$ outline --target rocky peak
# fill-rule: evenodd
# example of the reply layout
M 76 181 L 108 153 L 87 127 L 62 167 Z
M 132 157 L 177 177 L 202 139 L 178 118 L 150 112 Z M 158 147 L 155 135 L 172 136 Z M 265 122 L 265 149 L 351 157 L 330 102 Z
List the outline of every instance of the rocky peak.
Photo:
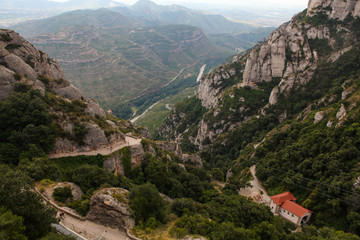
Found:
M 42 52 L 37 49 L 30 43 L 23 38 L 17 33 L 11 30 L 0 29 L 0 63 L 7 64 L 8 68 L 13 71 L 19 73 L 23 73 L 27 75 L 27 77 L 34 81 L 37 77 L 37 75 L 41 75 L 48 78 L 55 79 L 65 79 L 64 74 L 59 64 L 48 56 L 47 54 Z
M 255 116 L 265 115 L 276 105 L 295 92 L 305 90 L 316 77 L 317 70 L 326 63 L 334 62 L 353 49 L 355 44 L 359 39 L 358 29 L 360 10 L 360 0 L 310 0 L 308 9 L 296 15 L 288 22 L 282 25 L 270 35 L 267 39 L 250 50 L 235 57 L 232 63 L 220 66 L 209 74 L 203 75 L 198 88 L 197 97 L 208 111 L 202 116 L 197 125 L 198 132 L 189 138 L 190 143 L 202 147 L 202 142 L 212 142 L 220 135 L 226 131 L 236 128 Z M 237 100 L 244 102 L 244 96 L 235 97 L 235 93 L 244 94 L 240 88 L 257 90 L 265 85 L 270 87 L 266 90 L 269 94 L 268 100 L 262 100 L 261 104 L 249 115 L 244 114 L 250 110 L 243 106 L 239 108 L 240 104 L 235 104 Z M 281 111 L 279 106 L 277 114 L 279 121 L 285 120 L 289 115 L 286 110 Z M 167 122 L 177 122 L 182 118 L 186 118 L 186 113 L 181 113 L 180 118 L 173 118 L 174 114 L 169 117 Z M 189 126 L 184 132 L 173 131 L 173 136 L 180 136 L 193 126 Z M 169 127 L 165 124 L 163 130 L 168 132 Z M 321 115 L 317 115 L 317 121 L 321 120 Z M 238 108 L 230 107 L 231 103 Z
M 11 30 L 0 29 L 0 101 L 5 99 L 12 93 L 14 84 L 20 83 L 28 85 L 35 89 L 39 90 L 41 94 L 45 95 L 52 100 L 47 106 L 50 114 L 53 116 L 52 122 L 58 127 L 62 137 L 56 136 L 54 148 L 51 154 L 55 156 L 77 152 L 87 152 L 97 149 L 106 149 L 110 145 L 120 144 L 125 142 L 125 136 L 120 129 L 132 129 L 132 125 L 128 126 L 122 127 L 121 121 L 109 116 L 109 119 L 98 103 L 90 99 L 86 99 L 80 91 L 64 78 L 64 74 L 59 64 L 45 53 L 37 49 L 30 43 L 17 33 Z M 76 135 L 78 130 L 82 129 L 83 135 L 80 140 L 76 140 Z
M 313 16 L 320 13 L 326 14 L 331 19 L 335 19 L 342 20 L 346 19 L 349 15 L 353 16 L 354 18 L 359 17 L 360 17 L 360 1 L 356 0 L 310 0 L 308 4 L 308 9 L 307 16 Z

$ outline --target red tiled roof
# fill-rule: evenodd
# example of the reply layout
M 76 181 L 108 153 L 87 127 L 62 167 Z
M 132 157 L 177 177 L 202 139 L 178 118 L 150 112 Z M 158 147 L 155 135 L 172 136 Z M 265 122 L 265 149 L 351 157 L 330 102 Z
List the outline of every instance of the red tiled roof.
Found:
M 279 194 L 271 197 L 271 199 L 277 204 L 275 205 L 280 205 L 285 202 L 288 201 L 294 201 L 297 199 L 289 192 L 284 192 L 286 193 Z
M 294 202 L 287 200 L 289 201 L 286 201 L 280 206 L 284 209 L 292 213 L 301 218 L 301 217 L 305 215 L 306 213 L 311 212 L 310 210 L 306 209 L 298 204 Z

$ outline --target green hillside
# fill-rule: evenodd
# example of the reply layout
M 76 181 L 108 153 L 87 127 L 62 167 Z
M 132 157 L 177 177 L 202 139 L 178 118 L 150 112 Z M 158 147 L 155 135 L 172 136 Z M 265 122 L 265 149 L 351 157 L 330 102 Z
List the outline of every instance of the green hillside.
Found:
M 160 138 L 181 139 L 183 150 L 200 153 L 208 169 L 219 168 L 227 178 L 227 187 L 237 189 L 244 187 L 244 173 L 253 165 L 257 166 L 257 175 L 263 182 L 270 196 L 290 190 L 298 199 L 298 203 L 314 212 L 311 223 L 318 227 L 326 226 L 360 235 L 359 226 L 359 211 L 360 191 L 358 182 L 360 157 L 359 132 L 359 82 L 360 78 L 359 65 L 359 17 L 348 16 L 341 21 L 329 13 L 333 8 L 324 8 L 320 7 L 303 11 L 270 35 L 269 39 L 244 55 L 240 55 L 230 64 L 223 65 L 204 76 L 198 89 L 198 95 L 178 104 L 158 132 Z M 309 29 L 328 33 L 327 37 L 314 36 Z M 274 73 L 278 67 L 279 62 L 282 72 Z M 283 49 L 283 53 L 275 52 L 279 49 Z
M 123 7 L 116 7 L 111 10 L 117 11 L 126 16 L 133 17 L 137 19 L 159 25 L 176 24 L 177 25 L 181 24 L 195 26 L 201 28 L 205 33 L 210 34 L 232 33 L 236 33 L 256 29 L 250 24 L 240 23 L 231 21 L 221 15 L 208 13 L 204 13 L 200 11 L 189 9 L 179 5 L 159 5 L 149 0 L 140 0 L 133 5 L 127 8 Z
M 96 10 L 94 11 L 76 11 L 48 19 L 34 22 L 29 25 L 19 25 L 15 28 L 24 34 L 37 33 L 41 35 L 30 39 L 35 45 L 58 60 L 64 69 L 68 79 L 88 96 L 95 99 L 105 108 L 114 109 L 118 116 L 129 118 L 131 113 L 125 109 L 135 108 L 136 110 L 140 108 L 144 109 L 150 105 L 140 105 L 136 103 L 132 104 L 131 100 L 155 92 L 169 82 L 183 69 L 179 79 L 188 78 L 189 74 L 197 74 L 201 65 L 205 63 L 217 63 L 223 61 L 232 54 L 232 50 L 218 46 L 210 42 L 200 29 L 194 27 L 182 25 L 171 25 L 155 27 L 142 26 L 138 21 L 125 17 L 117 13 L 105 10 Z

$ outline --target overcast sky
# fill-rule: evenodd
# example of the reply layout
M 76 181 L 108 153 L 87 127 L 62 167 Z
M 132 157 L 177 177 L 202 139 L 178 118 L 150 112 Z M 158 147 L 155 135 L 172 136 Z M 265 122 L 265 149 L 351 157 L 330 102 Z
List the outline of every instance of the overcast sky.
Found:
M 206 5 L 223 6 L 224 8 L 233 7 L 258 7 L 262 8 L 268 6 L 275 8 L 298 8 L 303 9 L 307 8 L 307 4 L 309 0 L 151 0 L 159 4 L 165 5 L 174 4 L 185 4 L 198 5 L 202 4 Z M 113 0 L 127 4 L 133 4 L 138 0 Z M 52 0 L 55 1 L 68 1 L 66 0 Z
M 273 6 L 277 5 L 280 7 L 298 7 L 302 6 L 307 7 L 308 0 L 249 0 L 220 0 L 222 1 L 216 0 L 155 0 L 153 1 L 159 3 L 163 4 L 180 3 L 198 3 L 211 4 L 218 5 L 239 6 L 243 6 L 250 5 L 254 6 L 256 5 L 260 6 L 267 5 L 273 5 Z M 129 3 L 133 3 L 137 1 L 136 0 L 125 0 Z M 117 0 L 121 2 L 123 2 L 121 0 Z M 124 3 L 126 1 L 124 0 L 123 0 Z

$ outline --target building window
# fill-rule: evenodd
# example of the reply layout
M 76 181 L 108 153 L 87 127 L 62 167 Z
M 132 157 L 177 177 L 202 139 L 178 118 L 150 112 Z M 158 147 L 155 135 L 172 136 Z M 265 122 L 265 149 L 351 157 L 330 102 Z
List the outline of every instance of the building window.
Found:
M 286 210 L 283 210 L 283 212 L 286 212 Z
M 274 209 L 273 205 L 272 208 L 273 209 Z
M 288 215 L 290 215 L 290 212 L 288 212 Z
M 294 214 L 292 214 L 292 217 L 294 217 Z

